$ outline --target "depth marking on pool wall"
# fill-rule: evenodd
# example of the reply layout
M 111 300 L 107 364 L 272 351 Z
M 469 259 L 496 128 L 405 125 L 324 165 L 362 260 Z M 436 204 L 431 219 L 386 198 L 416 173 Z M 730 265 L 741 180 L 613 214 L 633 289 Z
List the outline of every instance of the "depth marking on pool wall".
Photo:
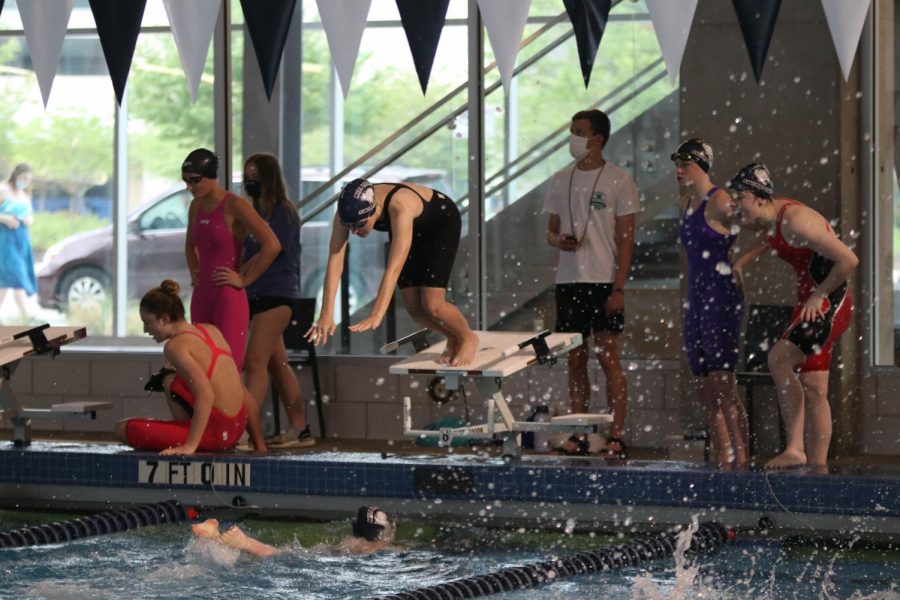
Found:
M 215 485 L 235 487 L 249 487 L 251 483 L 251 465 L 247 463 L 176 461 L 152 460 L 141 460 L 138 464 L 138 473 L 139 483 L 163 485 Z

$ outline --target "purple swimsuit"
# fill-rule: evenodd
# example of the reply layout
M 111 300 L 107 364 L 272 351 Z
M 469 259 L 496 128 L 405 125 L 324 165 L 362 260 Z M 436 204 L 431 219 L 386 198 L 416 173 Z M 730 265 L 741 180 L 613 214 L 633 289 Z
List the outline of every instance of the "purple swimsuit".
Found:
M 713 187 L 696 210 L 688 214 L 687 207 L 682 215 L 679 233 L 679 238 L 686 251 L 688 265 L 687 284 L 687 302 L 684 327 L 685 347 L 693 375 L 705 376 L 714 371 L 736 371 L 738 358 L 743 307 L 743 298 L 733 279 L 729 251 L 737 235 L 723 235 L 710 227 L 705 218 L 705 209 L 709 198 L 719 190 Z

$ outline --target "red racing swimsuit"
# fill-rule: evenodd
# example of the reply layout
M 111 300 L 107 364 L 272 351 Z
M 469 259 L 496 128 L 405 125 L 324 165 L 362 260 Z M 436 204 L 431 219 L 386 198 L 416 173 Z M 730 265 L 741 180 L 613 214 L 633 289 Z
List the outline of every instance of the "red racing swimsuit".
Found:
M 138 450 L 161 450 L 181 445 L 186 443 L 192 420 L 166 420 L 139 418 L 128 419 L 125 428 L 125 433 L 128 444 Z M 247 420 L 246 405 L 242 403 L 240 410 L 234 416 L 228 416 L 212 406 L 207 425 L 203 433 L 197 450 L 205 452 L 226 450 L 232 448 L 246 428 Z M 170 390 L 174 401 L 182 405 L 189 414 L 193 415 L 194 397 L 186 381 L 177 373 L 172 382 Z M 220 356 L 231 356 L 231 353 L 215 345 L 209 333 L 199 325 L 194 325 L 202 334 L 192 331 L 184 331 L 200 338 L 212 350 L 212 357 L 206 373 L 207 379 L 211 377 Z
M 830 365 L 833 343 L 849 328 L 852 312 L 852 304 L 848 283 L 844 282 L 824 299 L 822 309 L 825 317 L 818 317 L 813 321 L 800 321 L 800 315 L 804 304 L 816 288 L 829 274 L 834 265 L 833 261 L 810 249 L 791 246 L 782 234 L 781 223 L 786 209 L 793 205 L 803 206 L 801 202 L 787 201 L 778 212 L 774 236 L 768 237 L 768 241 L 779 257 L 793 267 L 798 277 L 798 300 L 792 311 L 791 323 L 781 338 L 789 341 L 798 347 L 807 357 L 799 372 L 828 371 Z M 830 231 L 830 227 L 826 222 L 826 227 Z

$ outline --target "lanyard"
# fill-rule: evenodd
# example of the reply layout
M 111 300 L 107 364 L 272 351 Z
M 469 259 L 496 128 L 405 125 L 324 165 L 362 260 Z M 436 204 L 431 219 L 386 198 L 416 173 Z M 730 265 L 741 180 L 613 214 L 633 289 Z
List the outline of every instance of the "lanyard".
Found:
M 606 165 L 605 161 L 599 169 L 598 173 L 590 190 L 588 201 L 588 210 L 585 225 L 582 231 L 582 235 L 575 238 L 579 243 L 584 239 L 590 220 L 592 212 L 590 209 L 590 200 L 591 196 L 596 189 L 597 185 Z M 572 204 L 572 185 L 576 168 L 574 166 L 569 178 L 568 189 L 568 205 L 571 229 L 573 237 L 575 233 L 575 225 Z

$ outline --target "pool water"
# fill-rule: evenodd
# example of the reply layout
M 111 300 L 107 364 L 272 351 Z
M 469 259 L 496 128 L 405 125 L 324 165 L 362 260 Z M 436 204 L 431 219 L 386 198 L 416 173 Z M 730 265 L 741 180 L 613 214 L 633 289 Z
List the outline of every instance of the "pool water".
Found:
M 401 551 L 383 551 L 370 555 L 348 555 L 337 552 L 336 545 L 349 531 L 349 521 L 328 523 L 285 522 L 246 520 L 239 525 L 250 535 L 280 548 L 279 554 L 267 559 L 250 557 L 212 541 L 194 538 L 186 525 L 161 526 L 48 546 L 0 550 L 0 598 L 120 600 L 124 598 L 209 599 L 216 598 L 267 599 L 274 598 L 335 599 L 376 597 L 618 543 L 616 537 L 447 528 L 424 524 L 400 524 L 397 536 Z M 709 598 L 724 599 L 831 599 L 900 600 L 900 551 L 879 549 L 859 550 L 783 544 L 759 540 L 738 542 L 711 555 L 667 559 L 637 568 L 566 578 L 546 586 L 494 596 L 511 599 L 588 598 L 640 600 Z M 61 517 L 27 513 L 0 513 L 0 531 L 30 525 Z

